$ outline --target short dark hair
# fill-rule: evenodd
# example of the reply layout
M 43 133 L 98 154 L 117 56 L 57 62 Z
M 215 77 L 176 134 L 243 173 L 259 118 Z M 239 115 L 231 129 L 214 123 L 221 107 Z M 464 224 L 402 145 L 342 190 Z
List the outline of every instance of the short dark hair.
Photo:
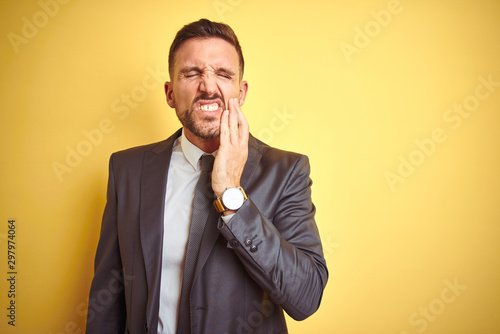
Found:
M 242 50 L 237 37 L 232 28 L 227 24 L 219 22 L 213 22 L 207 19 L 200 19 L 200 20 L 186 25 L 178 31 L 171 45 L 169 53 L 169 72 L 172 80 L 172 76 L 176 52 L 183 43 L 192 38 L 204 38 L 215 37 L 223 39 L 235 47 L 239 58 L 239 62 L 240 80 L 243 76 L 244 68 L 244 60 Z

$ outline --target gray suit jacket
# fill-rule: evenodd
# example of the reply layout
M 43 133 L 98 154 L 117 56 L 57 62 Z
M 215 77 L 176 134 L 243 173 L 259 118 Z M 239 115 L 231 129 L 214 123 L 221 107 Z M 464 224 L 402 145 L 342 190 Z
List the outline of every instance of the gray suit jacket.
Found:
M 226 226 L 214 209 L 211 213 L 214 224 L 207 224 L 202 241 L 191 296 L 192 333 L 287 333 L 284 317 L 283 308 L 293 319 L 302 320 L 314 313 L 319 306 L 328 275 L 320 239 L 314 218 L 315 208 L 311 200 L 311 181 L 309 175 L 309 163 L 306 156 L 271 148 L 250 135 L 248 159 L 240 182 L 249 198 Z M 95 261 L 95 275 L 91 286 L 87 322 L 87 334 L 133 333 L 157 333 L 158 321 L 163 234 L 165 193 L 172 146 L 176 138 L 181 134 L 180 130 L 165 141 L 114 153 L 110 159 L 107 199 Z

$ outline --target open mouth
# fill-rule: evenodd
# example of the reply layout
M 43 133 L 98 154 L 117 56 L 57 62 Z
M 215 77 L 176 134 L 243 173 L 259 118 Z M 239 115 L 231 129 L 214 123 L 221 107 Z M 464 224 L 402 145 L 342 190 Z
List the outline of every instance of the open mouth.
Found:
M 212 115 L 216 115 L 222 112 L 222 110 L 223 102 L 217 99 L 213 99 L 211 100 L 199 100 L 196 105 L 195 109 L 199 112 L 205 114 Z
M 199 109 L 200 111 L 211 112 L 217 111 L 220 107 L 218 103 L 212 103 L 210 104 L 201 104 L 199 105 Z

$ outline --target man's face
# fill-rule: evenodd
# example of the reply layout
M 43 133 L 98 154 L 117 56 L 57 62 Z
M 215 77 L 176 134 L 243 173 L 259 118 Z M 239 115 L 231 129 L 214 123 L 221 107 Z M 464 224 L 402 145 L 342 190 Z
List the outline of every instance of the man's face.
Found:
M 167 82 L 165 86 L 168 105 L 175 109 L 178 117 L 186 131 L 190 132 L 199 138 L 210 139 L 219 137 L 220 118 L 222 113 L 228 107 L 228 101 L 232 98 L 238 98 L 241 106 L 243 104 L 248 86 L 246 82 L 240 81 L 239 64 L 238 54 L 233 46 L 221 38 L 192 38 L 183 43 L 176 52 L 171 82 Z

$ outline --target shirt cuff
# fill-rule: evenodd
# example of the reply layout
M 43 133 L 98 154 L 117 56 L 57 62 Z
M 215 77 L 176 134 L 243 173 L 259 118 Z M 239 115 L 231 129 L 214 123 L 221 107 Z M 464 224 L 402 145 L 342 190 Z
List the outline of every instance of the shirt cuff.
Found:
M 224 215 L 221 217 L 225 224 L 227 224 L 234 215 L 234 213 L 229 215 L 224 216 Z

